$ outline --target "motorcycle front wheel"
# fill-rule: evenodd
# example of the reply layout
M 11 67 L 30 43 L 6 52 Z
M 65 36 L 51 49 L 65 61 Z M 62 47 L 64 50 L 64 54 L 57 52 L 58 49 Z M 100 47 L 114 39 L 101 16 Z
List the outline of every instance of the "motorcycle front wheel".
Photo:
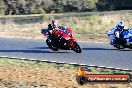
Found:
M 73 42 L 74 46 L 73 51 L 75 51 L 77 53 L 81 53 L 82 52 L 81 48 L 77 42 Z
M 113 47 L 115 47 L 119 50 L 124 49 L 124 46 L 122 45 L 117 44 Z

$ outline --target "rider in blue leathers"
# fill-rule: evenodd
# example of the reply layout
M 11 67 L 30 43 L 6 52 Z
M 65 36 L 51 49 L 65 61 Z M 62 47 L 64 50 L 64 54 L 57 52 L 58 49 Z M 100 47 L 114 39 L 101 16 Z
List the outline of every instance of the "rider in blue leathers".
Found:
M 113 29 L 113 33 L 115 36 L 115 37 L 111 43 L 113 45 L 115 45 L 121 41 L 119 40 L 123 40 L 123 33 L 125 30 L 124 26 L 125 28 L 125 26 L 123 22 L 118 22 L 117 24 Z M 125 42 L 124 40 L 123 42 Z

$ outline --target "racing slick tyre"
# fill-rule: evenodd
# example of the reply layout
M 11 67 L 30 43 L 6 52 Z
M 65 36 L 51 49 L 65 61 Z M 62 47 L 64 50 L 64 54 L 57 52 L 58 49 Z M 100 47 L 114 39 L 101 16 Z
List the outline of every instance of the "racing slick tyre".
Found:
M 132 49 L 132 44 L 130 44 L 130 49 Z
M 118 50 L 123 49 L 124 49 L 125 41 L 122 39 L 117 39 L 117 42 L 116 47 Z
M 119 47 L 117 48 L 118 50 L 125 49 L 123 47 Z
M 49 39 L 47 39 L 46 42 L 49 48 L 54 51 L 58 51 L 58 48 L 54 46 L 52 41 Z
M 77 42 L 73 42 L 74 46 L 73 51 L 75 51 L 77 53 L 81 53 L 82 52 L 81 48 Z
M 121 45 L 117 44 L 115 47 L 119 50 L 123 49 L 125 48 Z
M 87 81 L 85 77 L 83 76 L 78 76 L 77 75 L 76 80 L 79 85 L 84 85 Z

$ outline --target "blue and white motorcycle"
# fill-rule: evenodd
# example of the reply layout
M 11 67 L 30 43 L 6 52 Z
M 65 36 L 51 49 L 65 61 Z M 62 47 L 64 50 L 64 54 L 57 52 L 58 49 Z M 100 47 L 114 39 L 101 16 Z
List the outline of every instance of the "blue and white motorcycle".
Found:
M 115 43 L 116 38 L 114 32 L 114 30 L 111 30 L 107 32 L 108 38 L 109 36 L 110 44 L 112 45 L 118 49 L 121 49 L 128 48 L 132 49 L 132 29 L 129 29 L 122 32 L 122 34 L 123 38 L 118 40 L 119 41 Z

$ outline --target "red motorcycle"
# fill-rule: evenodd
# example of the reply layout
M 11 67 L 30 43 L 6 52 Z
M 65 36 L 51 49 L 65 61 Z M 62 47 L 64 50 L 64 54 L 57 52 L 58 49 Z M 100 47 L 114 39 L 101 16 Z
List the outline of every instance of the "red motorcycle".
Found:
M 73 34 L 72 30 L 68 28 L 65 28 L 62 26 L 57 27 L 60 29 L 58 30 L 53 30 L 53 28 L 54 27 L 49 27 L 52 28 L 52 29 L 47 29 L 46 33 L 45 31 L 44 33 L 45 30 L 42 30 L 41 33 L 45 35 L 43 36 L 46 36 L 47 37 L 46 42 L 49 48 L 53 50 L 54 51 L 58 51 L 59 49 L 68 50 L 72 50 L 76 52 L 77 53 L 81 53 L 82 50 L 81 49 L 79 45 L 76 40 L 75 36 L 73 36 Z M 51 30 L 52 32 L 53 33 L 50 32 Z M 50 24 L 49 26 L 51 26 Z

